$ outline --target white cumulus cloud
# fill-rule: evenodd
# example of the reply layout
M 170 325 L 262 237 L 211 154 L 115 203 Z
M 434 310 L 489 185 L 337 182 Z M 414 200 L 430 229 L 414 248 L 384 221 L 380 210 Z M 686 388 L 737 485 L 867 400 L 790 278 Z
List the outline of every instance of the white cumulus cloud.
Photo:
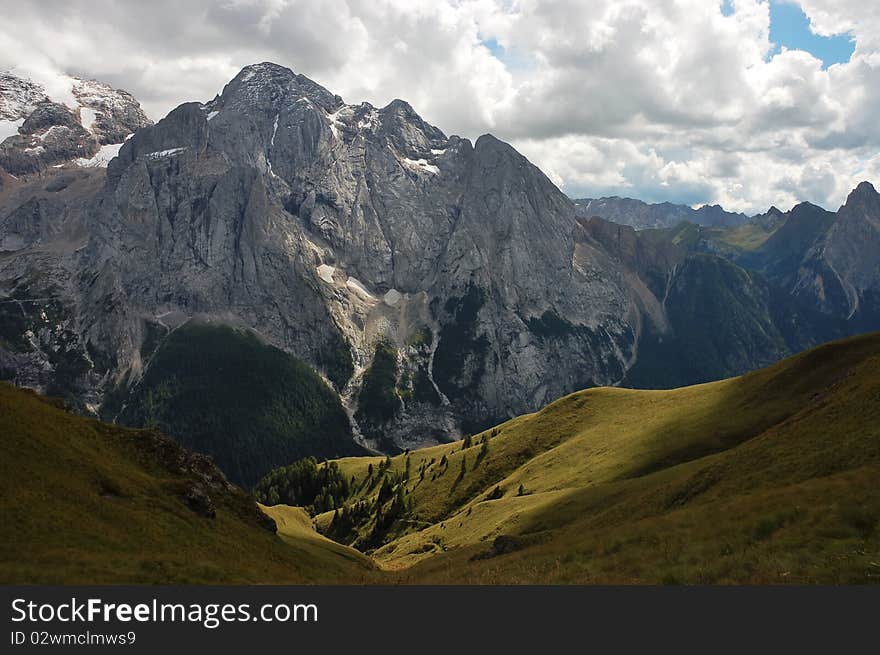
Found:
M 722 0 L 373 0 L 243 0 L 175 2 L 160 0 L 149 2 L 44 0 L 40 3 L 0 0 L 0 66 L 57 86 L 70 75 L 91 76 L 133 92 L 156 119 L 183 101 L 211 99 L 243 65 L 269 59 L 309 76 L 351 102 L 368 101 L 381 106 L 396 97 L 407 99 L 423 117 L 447 132 L 474 138 L 487 131 L 514 144 L 573 196 L 614 194 L 691 203 L 720 203 L 733 210 L 754 212 L 807 200 L 835 208 L 861 179 L 878 180 L 880 85 L 880 5 L 854 0 L 799 0 L 815 32 L 820 35 L 851 34 L 857 44 L 851 62 L 828 67 L 808 52 L 782 49 L 777 55 L 770 39 L 770 8 L 767 0 L 733 0 L 733 13 L 722 12 Z

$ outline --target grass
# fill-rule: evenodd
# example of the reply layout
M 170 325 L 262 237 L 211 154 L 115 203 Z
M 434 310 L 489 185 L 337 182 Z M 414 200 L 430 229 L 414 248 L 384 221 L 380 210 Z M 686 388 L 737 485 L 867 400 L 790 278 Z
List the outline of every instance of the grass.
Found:
M 156 439 L 152 431 L 120 428 L 72 414 L 36 394 L 0 382 L 0 504 L 3 520 L 0 530 L 0 582 L 5 583 L 328 583 L 363 580 L 372 575 L 372 567 L 362 556 L 342 546 L 324 547 L 321 537 L 308 535 L 303 528 L 290 532 L 284 522 L 277 536 L 260 525 L 253 501 L 239 491 L 211 492 L 217 515 L 212 520 L 193 511 L 181 499 L 181 493 L 199 478 L 167 468 L 155 455 Z M 169 447 L 174 459 L 177 445 L 159 440 Z
M 285 505 L 277 505 L 272 507 L 258 506 L 276 522 L 279 537 L 291 547 L 308 555 L 315 561 L 322 561 L 322 574 L 338 580 L 353 573 L 366 580 L 364 572 L 376 569 L 370 558 L 356 550 L 337 543 L 321 535 L 315 531 L 310 517 L 302 508 Z

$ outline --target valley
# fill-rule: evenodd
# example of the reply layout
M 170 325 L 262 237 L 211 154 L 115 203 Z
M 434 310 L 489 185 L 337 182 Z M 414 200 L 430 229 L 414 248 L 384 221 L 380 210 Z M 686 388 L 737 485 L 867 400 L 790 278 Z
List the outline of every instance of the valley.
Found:
M 257 484 L 254 493 L 274 522 L 277 535 L 262 522 L 252 500 L 227 482 L 208 460 L 187 452 L 153 431 L 122 429 L 72 414 L 30 392 L 2 386 L 3 533 L 2 577 L 7 581 L 233 582 L 533 583 L 869 583 L 878 579 L 880 496 L 875 482 L 880 471 L 880 335 L 874 334 L 832 343 L 738 378 L 665 392 L 604 388 L 581 391 L 462 441 L 385 457 L 354 457 L 279 469 Z

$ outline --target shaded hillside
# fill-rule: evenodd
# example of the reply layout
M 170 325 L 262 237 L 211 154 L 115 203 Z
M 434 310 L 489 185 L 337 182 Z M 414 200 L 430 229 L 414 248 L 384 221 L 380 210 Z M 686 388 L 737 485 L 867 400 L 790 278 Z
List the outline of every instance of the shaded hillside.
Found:
M 38 583 L 301 583 L 363 580 L 372 567 L 364 557 L 340 546 L 326 548 L 324 539 L 301 529 L 293 533 L 282 520 L 275 535 L 275 524 L 257 509 L 252 498 L 228 482 L 209 458 L 187 451 L 155 431 L 120 428 L 69 413 L 50 400 L 0 382 L 0 506 L 3 518 L 0 528 L 0 581 L 5 584 Z
M 708 255 L 690 255 L 683 260 L 671 277 L 664 303 L 671 330 L 665 334 L 650 333 L 645 335 L 640 345 L 640 357 L 627 374 L 625 385 L 640 388 L 669 388 L 721 379 L 769 365 L 795 353 L 844 333 L 842 323 L 800 303 L 757 273 L 742 268 L 722 258 Z
M 597 244 L 628 272 L 631 288 L 640 293 L 645 318 L 640 328 L 635 358 L 622 381 L 622 385 L 640 388 L 671 388 L 726 378 L 769 365 L 785 357 L 848 333 L 844 320 L 830 315 L 793 296 L 760 272 L 738 265 L 733 257 L 718 254 L 707 246 L 706 235 L 718 233 L 686 222 L 672 230 L 636 230 L 597 218 L 578 220 L 585 242 Z M 745 239 L 744 228 L 738 228 L 739 237 Z
M 33 393 L 0 384 L 0 498 L 4 519 L 0 534 L 0 578 L 4 582 L 113 582 L 686 583 L 872 583 L 880 576 L 880 488 L 880 334 L 830 344 L 739 378 L 665 392 L 602 388 L 574 393 L 533 414 L 522 416 L 462 441 L 389 457 L 350 458 L 281 468 L 259 484 L 258 495 L 270 494 L 274 507 L 264 508 L 277 527 L 277 535 L 249 497 L 229 484 L 207 458 L 188 452 L 154 431 L 123 429 L 73 415 Z M 368 557 L 314 533 L 310 516 L 291 502 L 307 504 L 321 533 L 368 551 L 386 571 L 377 571 Z
M 189 323 L 172 332 L 160 342 L 142 379 L 127 399 L 118 420 L 128 425 L 154 427 L 178 439 L 184 446 L 212 455 L 230 479 L 249 486 L 274 467 L 305 456 L 332 457 L 365 453 L 353 440 L 349 422 L 338 396 L 311 368 L 281 350 L 261 343 L 253 333 L 223 326 Z

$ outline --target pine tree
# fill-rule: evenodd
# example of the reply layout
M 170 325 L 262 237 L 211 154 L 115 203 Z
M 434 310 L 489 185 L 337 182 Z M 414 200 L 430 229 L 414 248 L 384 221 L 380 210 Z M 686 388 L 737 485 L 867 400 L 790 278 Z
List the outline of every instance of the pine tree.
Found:
M 378 495 L 378 499 L 379 503 L 383 503 L 391 497 L 393 493 L 392 485 L 388 478 L 384 478 Z
M 488 437 L 484 437 L 477 459 L 474 465 L 475 470 L 488 453 L 489 449 L 489 441 Z
M 280 504 L 280 499 L 279 494 L 277 488 L 271 487 L 267 495 L 267 505 L 272 506 Z
M 461 481 L 464 477 L 466 473 L 466 456 L 463 456 L 462 458 L 460 471 L 456 481 L 456 484 Z

